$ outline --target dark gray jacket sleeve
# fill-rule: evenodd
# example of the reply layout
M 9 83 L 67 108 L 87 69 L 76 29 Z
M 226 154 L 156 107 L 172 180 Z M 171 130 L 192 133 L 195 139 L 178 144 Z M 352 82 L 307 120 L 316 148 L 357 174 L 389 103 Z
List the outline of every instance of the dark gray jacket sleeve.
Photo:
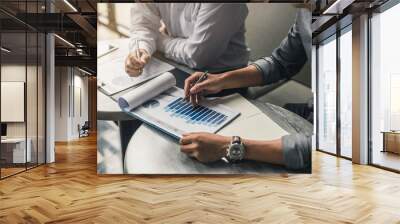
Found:
M 293 170 L 311 170 L 311 148 L 312 142 L 311 137 L 301 134 L 293 134 L 287 135 L 282 137 L 284 163 L 287 168 Z
M 298 13 L 295 24 L 291 28 L 286 38 L 281 42 L 280 46 L 273 51 L 272 56 L 268 57 L 264 57 L 251 64 L 255 66 L 262 72 L 264 84 L 271 84 L 279 81 L 284 79 L 288 79 L 297 74 L 305 64 L 307 60 L 307 53 L 303 44 L 301 36 L 302 28 L 304 22 L 300 12 Z

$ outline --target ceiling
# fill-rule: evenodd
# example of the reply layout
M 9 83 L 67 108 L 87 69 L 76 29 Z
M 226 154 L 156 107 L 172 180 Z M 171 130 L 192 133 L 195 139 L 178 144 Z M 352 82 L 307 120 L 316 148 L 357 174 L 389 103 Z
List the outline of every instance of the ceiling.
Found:
M 35 56 L 37 51 L 43 48 L 44 44 L 37 44 L 37 34 L 46 32 L 58 34 L 55 40 L 56 65 L 80 67 L 96 75 L 96 50 L 97 0 L 47 0 L 47 5 L 45 0 L 0 0 L 0 25 L 2 32 L 2 45 L 13 51 L 6 54 L 7 58 L 16 60 L 19 58 L 21 61 L 27 54 L 29 58 Z M 1 55 L 6 55 L 3 51 Z
M 329 37 L 336 33 L 336 31 L 342 29 L 350 24 L 351 24 L 353 18 L 358 16 L 366 12 L 373 10 L 389 1 L 387 0 L 331 0 L 327 1 L 321 0 L 317 2 L 314 12 L 313 10 L 312 31 L 313 39 L 313 43 L 316 44 Z

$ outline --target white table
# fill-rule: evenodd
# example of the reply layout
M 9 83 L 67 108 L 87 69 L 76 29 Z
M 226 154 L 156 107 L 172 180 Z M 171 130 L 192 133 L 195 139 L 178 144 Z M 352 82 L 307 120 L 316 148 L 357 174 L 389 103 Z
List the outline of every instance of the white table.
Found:
M 2 154 L 2 158 L 6 158 L 3 155 L 6 153 L 8 154 L 12 154 L 12 161 L 11 158 L 7 158 L 6 163 L 20 164 L 23 163 L 27 162 L 31 162 L 31 148 L 32 142 L 30 138 L 24 139 L 26 138 L 4 138 L 6 139 L 1 139 Z M 26 147 L 26 152 L 25 150 Z

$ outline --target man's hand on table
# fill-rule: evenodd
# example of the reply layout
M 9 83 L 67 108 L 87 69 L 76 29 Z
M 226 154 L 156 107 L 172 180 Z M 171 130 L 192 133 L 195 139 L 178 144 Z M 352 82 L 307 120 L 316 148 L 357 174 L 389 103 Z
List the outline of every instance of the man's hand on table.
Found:
M 131 52 L 127 57 L 125 61 L 125 69 L 126 73 L 133 77 L 135 77 L 139 76 L 142 72 L 144 67 L 149 61 L 151 57 L 147 51 L 143 49 L 138 49 L 138 52 Z
M 202 132 L 192 133 L 184 134 L 180 141 L 181 151 L 189 156 L 194 158 L 203 163 L 218 161 L 226 155 L 227 148 L 229 147 L 231 139 L 230 137 L 223 136 L 215 134 Z

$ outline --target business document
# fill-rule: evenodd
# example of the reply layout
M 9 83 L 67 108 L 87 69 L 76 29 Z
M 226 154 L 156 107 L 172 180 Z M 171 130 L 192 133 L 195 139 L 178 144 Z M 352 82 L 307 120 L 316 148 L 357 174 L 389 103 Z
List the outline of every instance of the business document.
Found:
M 215 133 L 241 114 L 213 100 L 203 100 L 200 105 L 194 106 L 189 102 L 184 99 L 184 94 L 183 90 L 175 86 L 176 82 L 174 76 L 170 73 L 165 73 L 145 83 L 139 87 L 120 97 L 118 101 L 122 110 L 150 125 L 164 132 L 177 139 L 180 139 L 184 133 L 197 132 L 204 132 Z
M 204 132 L 215 133 L 239 115 L 239 113 L 231 110 L 223 105 L 213 104 L 212 101 L 208 102 L 203 102 L 202 105 L 194 107 L 183 98 L 183 92 L 181 89 L 174 87 L 174 88 L 161 94 L 154 98 L 145 102 L 144 104 L 128 112 L 154 127 L 163 131 L 175 138 L 180 139 L 184 133 L 197 132 Z
M 152 57 L 146 66 L 145 66 L 141 75 L 137 77 L 132 77 L 125 72 L 125 62 L 126 56 L 121 56 L 119 57 L 104 63 L 98 63 L 98 87 L 104 92 L 108 95 L 112 95 L 116 93 L 120 92 L 134 86 L 138 85 L 159 75 L 171 70 L 175 67 L 156 58 Z

